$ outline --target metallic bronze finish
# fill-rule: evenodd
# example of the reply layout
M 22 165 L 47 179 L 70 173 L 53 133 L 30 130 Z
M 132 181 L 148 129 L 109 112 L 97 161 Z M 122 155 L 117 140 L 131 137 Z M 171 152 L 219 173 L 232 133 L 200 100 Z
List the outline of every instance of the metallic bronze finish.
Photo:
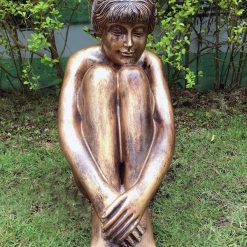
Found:
M 174 149 L 175 136 L 173 112 L 166 80 L 163 71 L 163 64 L 157 56 L 145 49 L 147 36 L 154 26 L 155 5 L 153 0 L 97 0 L 93 2 L 92 21 L 96 32 L 101 38 L 101 44 L 78 51 L 69 59 L 66 70 L 60 98 L 58 125 L 61 147 L 71 167 L 77 184 L 80 190 L 92 203 L 92 232 L 91 247 L 107 247 L 128 246 L 151 247 L 156 246 L 153 236 L 150 217 L 148 211 L 148 204 L 160 185 L 169 167 Z

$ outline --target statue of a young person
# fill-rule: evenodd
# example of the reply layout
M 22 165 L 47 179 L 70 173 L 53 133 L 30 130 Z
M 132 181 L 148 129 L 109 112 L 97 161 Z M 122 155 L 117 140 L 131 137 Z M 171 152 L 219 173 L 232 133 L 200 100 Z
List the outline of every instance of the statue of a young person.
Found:
M 174 147 L 174 127 L 173 112 L 167 85 L 163 72 L 163 65 L 158 57 L 145 49 L 147 36 L 153 29 L 155 22 L 155 5 L 154 0 L 94 0 L 92 14 L 92 19 L 94 30 L 101 39 L 101 44 L 78 51 L 70 58 L 67 66 L 61 94 L 59 112 L 59 133 L 62 148 L 72 168 L 74 176 L 79 188 L 89 199 L 93 205 L 92 222 L 92 234 L 91 247 L 131 246 L 150 247 L 155 246 L 148 209 L 148 204 L 161 183 L 170 165 Z

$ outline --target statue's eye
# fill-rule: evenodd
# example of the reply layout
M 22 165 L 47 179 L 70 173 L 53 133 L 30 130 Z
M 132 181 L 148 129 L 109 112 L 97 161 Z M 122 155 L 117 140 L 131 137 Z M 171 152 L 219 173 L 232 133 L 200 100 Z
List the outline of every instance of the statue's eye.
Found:
M 141 36 L 145 35 L 145 33 L 143 29 L 144 28 L 139 28 L 133 31 L 133 35 L 137 37 L 141 37 Z
M 113 35 L 117 36 L 121 36 L 122 33 L 117 31 L 112 32 L 113 34 Z
M 138 37 L 140 37 L 144 35 L 144 32 L 134 32 L 133 34 Z
M 113 28 L 111 31 L 112 34 L 116 36 L 121 36 L 122 34 L 122 30 L 119 28 Z

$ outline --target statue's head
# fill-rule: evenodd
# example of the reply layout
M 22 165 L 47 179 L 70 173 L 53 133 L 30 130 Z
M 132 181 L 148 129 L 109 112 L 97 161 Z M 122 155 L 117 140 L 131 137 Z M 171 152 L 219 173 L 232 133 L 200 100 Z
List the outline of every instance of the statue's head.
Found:
M 148 33 L 152 32 L 155 24 L 155 12 L 156 10 L 154 0 L 94 0 L 92 12 L 92 21 L 95 32 L 102 40 L 102 49 L 105 54 L 114 64 L 123 65 L 131 65 L 137 63 L 145 49 L 147 37 Z
M 155 24 L 155 10 L 156 12 L 155 4 L 155 0 L 93 0 L 92 17 L 92 22 L 94 30 L 97 36 L 101 37 L 103 32 L 105 29 L 107 23 L 119 23 L 117 22 L 126 23 L 142 23 L 148 27 L 147 31 L 150 33 L 153 31 Z

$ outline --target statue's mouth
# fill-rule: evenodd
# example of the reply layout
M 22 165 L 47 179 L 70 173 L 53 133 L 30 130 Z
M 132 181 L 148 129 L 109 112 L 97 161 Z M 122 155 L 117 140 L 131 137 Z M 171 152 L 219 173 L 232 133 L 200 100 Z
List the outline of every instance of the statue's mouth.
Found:
M 134 51 L 120 51 L 121 55 L 125 57 L 132 57 L 134 55 Z

